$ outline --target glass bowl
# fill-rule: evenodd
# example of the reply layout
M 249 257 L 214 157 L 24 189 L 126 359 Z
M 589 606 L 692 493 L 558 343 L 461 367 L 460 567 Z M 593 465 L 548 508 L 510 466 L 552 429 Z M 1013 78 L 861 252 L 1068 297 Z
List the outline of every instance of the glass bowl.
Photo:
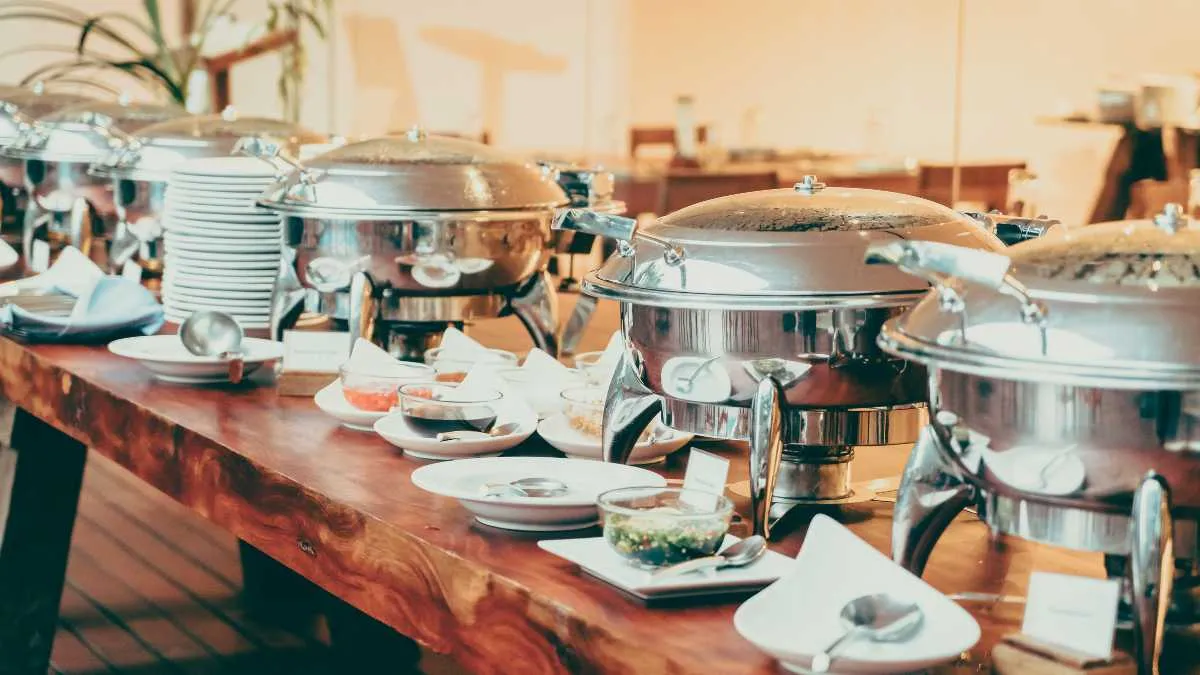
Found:
M 569 427 L 575 431 L 590 438 L 598 439 L 602 438 L 604 408 L 607 389 L 593 385 L 586 385 L 581 387 L 571 387 L 563 390 L 560 395 L 562 412 Z M 661 430 L 666 431 L 657 417 L 639 435 L 637 443 L 646 443 Z
M 731 522 L 734 504 L 725 496 L 681 488 L 631 487 L 607 491 L 598 496 L 598 505 L 603 525 L 604 538 L 611 548 L 631 564 L 642 569 L 653 569 L 715 554 L 720 548 Z
M 564 403 L 559 386 L 548 385 L 545 374 L 522 368 L 502 368 L 495 372 L 512 388 L 510 391 L 520 392 L 521 396 L 541 419 L 563 411 Z M 582 374 L 572 370 L 567 380 L 567 388 L 581 387 L 585 382 Z
M 576 369 L 583 374 L 588 384 L 607 386 L 607 373 L 610 369 L 607 364 L 601 364 L 604 355 L 604 351 L 593 351 L 576 354 L 574 358 L 574 364 Z
M 434 370 L 429 366 L 413 363 L 398 363 L 391 367 L 384 368 L 367 366 L 353 366 L 347 363 L 339 367 L 339 378 L 344 398 L 349 405 L 360 410 L 375 412 L 387 412 L 399 402 L 398 389 L 405 384 L 434 379 Z
M 508 367 L 517 366 L 518 358 L 513 352 L 497 349 L 489 349 L 493 357 L 485 360 L 468 356 L 462 357 L 442 356 L 442 346 L 426 350 L 424 357 L 425 363 L 433 367 L 437 374 L 437 380 L 447 382 L 461 382 L 472 367 L 479 363 L 491 363 L 499 367 Z
M 399 390 L 401 413 L 406 424 L 414 433 L 431 438 L 436 437 L 439 433 L 457 431 L 472 431 L 487 432 L 495 425 L 498 414 L 497 404 L 502 400 L 502 394 L 496 390 L 484 388 L 461 389 L 458 385 L 436 382 L 423 382 L 403 385 Z

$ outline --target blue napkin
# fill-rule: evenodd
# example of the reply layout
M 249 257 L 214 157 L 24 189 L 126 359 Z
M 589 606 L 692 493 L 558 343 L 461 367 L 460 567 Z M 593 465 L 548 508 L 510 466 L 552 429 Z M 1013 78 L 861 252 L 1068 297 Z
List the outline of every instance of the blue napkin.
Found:
M 34 313 L 11 304 L 0 308 L 0 326 L 13 335 L 32 342 L 92 342 L 123 335 L 156 333 L 165 321 L 162 308 L 151 292 L 135 281 L 117 276 L 105 276 L 88 260 L 74 249 L 64 249 L 55 265 L 43 275 L 16 282 L 17 288 L 37 288 L 69 294 L 78 299 L 70 316 L 54 316 Z

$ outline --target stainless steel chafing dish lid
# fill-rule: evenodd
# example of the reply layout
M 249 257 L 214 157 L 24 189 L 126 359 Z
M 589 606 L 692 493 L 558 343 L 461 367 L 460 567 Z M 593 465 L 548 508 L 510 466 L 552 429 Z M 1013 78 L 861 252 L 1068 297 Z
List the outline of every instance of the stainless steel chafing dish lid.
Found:
M 615 178 L 612 172 L 598 166 L 583 166 L 571 162 L 556 160 L 539 160 L 538 164 L 549 174 L 566 194 L 571 206 L 587 208 L 606 213 L 623 213 L 626 207 L 625 202 L 614 199 L 615 189 Z
M 877 306 L 910 302 L 929 287 L 926 283 L 892 268 L 865 265 L 863 255 L 869 242 L 921 239 L 992 250 L 1002 249 L 1002 243 L 976 221 L 939 204 L 913 196 L 877 190 L 827 187 L 810 175 L 793 188 L 736 194 L 691 205 L 638 229 L 632 220 L 571 211 L 559 219 L 556 226 L 626 239 L 619 252 L 584 280 L 584 290 L 592 295 L 653 305 L 730 307 L 750 309 L 794 309 L 803 304 Z M 593 219 L 607 225 L 629 224 L 626 230 L 571 226 L 571 218 Z
M 48 93 L 38 86 L 31 89 L 4 87 L 0 94 L 0 147 L 7 146 L 15 140 L 24 128 L 34 120 L 54 111 L 93 100 L 89 97 L 75 94 L 57 93 Z
M 315 157 L 302 165 L 262 144 L 248 144 L 245 150 L 250 154 L 290 164 L 294 169 L 280 182 L 265 192 L 258 204 L 278 211 L 309 217 L 379 219 L 440 212 L 546 210 L 566 204 L 568 200 L 551 175 L 533 162 L 512 156 L 487 145 L 463 139 L 428 135 L 415 129 L 403 135 L 377 138 L 350 144 Z
M 302 145 L 326 142 L 327 137 L 296 124 L 272 118 L 242 117 L 231 107 L 220 114 L 184 117 L 144 127 L 92 167 L 91 173 L 97 175 L 142 180 L 166 181 L 173 167 L 183 161 L 196 158 L 230 155 L 239 140 L 248 137 L 269 137 L 291 152 L 297 152 Z
M 129 134 L 156 122 L 178 118 L 187 114 L 181 107 L 151 104 L 120 102 L 88 102 L 61 109 L 36 119 L 19 133 L 17 137 L 3 152 L 8 156 L 23 159 L 90 162 L 100 159 L 125 140 Z
M 868 253 L 874 260 L 895 263 L 914 274 L 935 281 L 937 289 L 905 315 L 884 325 L 879 344 L 893 354 L 952 370 L 1007 378 L 1095 386 L 1163 389 L 1200 387 L 1200 350 L 1192 337 L 1200 333 L 1200 227 L 1183 216 L 1180 205 L 1171 205 L 1153 220 L 1112 222 L 1083 227 L 1051 229 L 1046 236 L 1011 247 L 1007 256 L 906 242 L 878 245 Z

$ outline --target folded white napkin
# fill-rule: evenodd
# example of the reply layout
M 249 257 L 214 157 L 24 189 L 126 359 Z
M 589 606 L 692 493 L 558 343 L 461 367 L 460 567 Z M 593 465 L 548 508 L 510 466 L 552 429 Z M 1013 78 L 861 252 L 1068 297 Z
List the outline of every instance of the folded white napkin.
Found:
M 504 360 L 500 356 L 494 353 L 482 344 L 466 335 L 461 331 L 452 326 L 444 331 L 440 344 L 441 350 L 438 358 L 448 360 L 459 360 L 475 362 L 494 362 Z
M 489 390 L 500 392 L 504 398 L 495 405 L 500 423 L 528 417 L 533 411 L 527 400 L 498 374 L 495 364 L 482 363 L 474 365 L 456 389 L 455 395 L 443 398 L 447 400 L 476 400 Z
M 351 352 L 346 362 L 347 366 L 356 371 L 388 376 L 400 377 L 410 374 L 414 375 L 419 371 L 415 365 L 395 359 L 387 352 L 370 341 L 359 337 L 352 346 Z
M 624 341 L 620 331 L 615 331 L 594 367 L 594 379 L 606 387 L 615 375 L 618 364 L 624 349 Z
M 534 348 L 529 352 L 520 368 L 541 378 L 550 386 L 560 386 L 565 383 L 577 381 L 579 377 L 578 373 L 565 365 L 539 348 Z

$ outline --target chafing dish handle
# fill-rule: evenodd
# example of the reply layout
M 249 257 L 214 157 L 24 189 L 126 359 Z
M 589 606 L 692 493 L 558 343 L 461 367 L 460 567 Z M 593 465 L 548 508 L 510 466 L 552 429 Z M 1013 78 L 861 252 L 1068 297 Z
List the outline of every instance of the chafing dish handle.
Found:
M 553 228 L 557 230 L 565 230 L 583 233 L 628 242 L 632 240 L 635 234 L 637 223 L 636 219 L 613 214 L 600 213 L 584 208 L 563 208 L 556 213 L 553 223 Z
M 964 212 L 965 215 L 977 221 L 1004 243 L 1009 246 L 1045 235 L 1051 228 L 1061 225 L 1061 221 L 1044 216 L 1029 218 L 1002 214 L 998 210 L 989 213 L 973 212 Z
M 900 240 L 868 245 L 865 260 L 867 264 L 893 264 L 908 273 L 926 280 L 935 285 L 943 285 L 948 278 L 955 278 L 999 290 L 1006 284 L 1010 262 L 1008 257 L 1000 254 L 935 242 Z

